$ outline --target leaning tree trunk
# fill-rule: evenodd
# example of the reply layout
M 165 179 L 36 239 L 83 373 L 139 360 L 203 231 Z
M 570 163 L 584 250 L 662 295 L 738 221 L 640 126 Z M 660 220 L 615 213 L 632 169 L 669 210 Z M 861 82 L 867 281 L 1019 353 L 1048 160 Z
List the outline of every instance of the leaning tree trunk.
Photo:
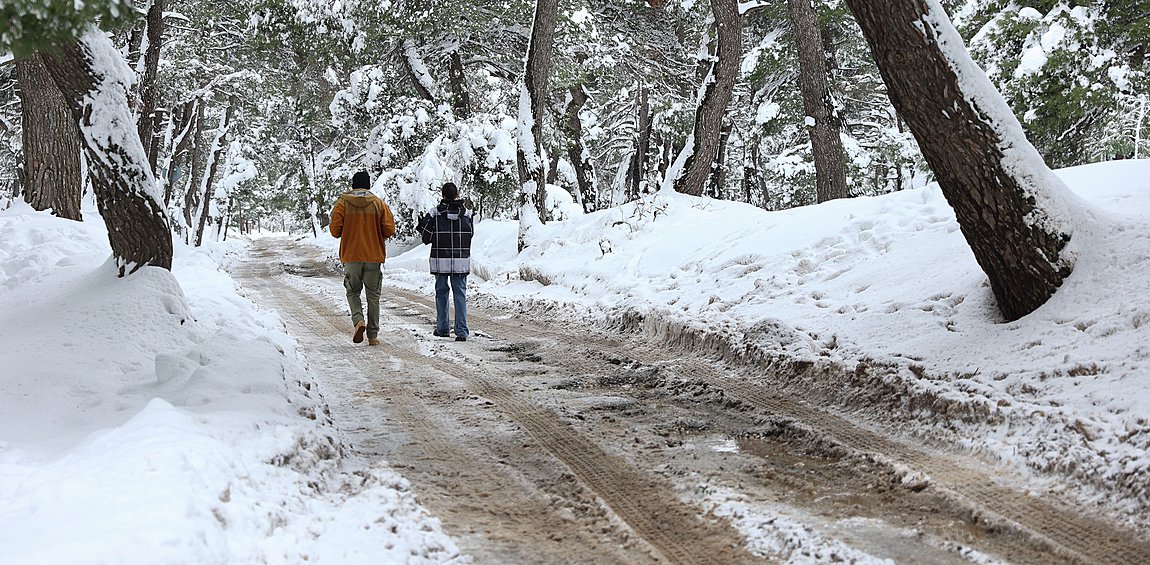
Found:
M 712 0 L 711 4 L 718 34 L 716 57 L 702 87 L 695 118 L 692 139 L 683 150 L 689 152 L 681 174 L 675 182 L 675 189 L 679 192 L 697 196 L 701 195 L 716 159 L 720 138 L 722 120 L 731 97 L 738 75 L 741 56 L 741 19 L 737 0 Z
M 1073 268 L 1072 259 L 1063 253 L 1078 219 L 1068 204 L 1074 197 L 1047 167 L 1033 146 L 1026 140 L 1021 125 L 983 72 L 973 63 L 952 23 L 936 0 L 890 0 L 883 2 L 847 0 L 870 46 L 895 108 L 908 124 L 947 199 L 978 262 L 988 276 L 1002 314 L 1012 321 L 1035 310 L 1050 298 Z
M 518 128 L 517 166 L 521 183 L 520 200 L 520 224 L 518 236 L 518 250 L 527 247 L 529 231 L 536 226 L 546 221 L 546 174 L 545 170 L 546 162 L 542 154 L 542 127 L 557 15 L 558 0 L 537 0 L 521 89 Z
M 44 63 L 69 104 L 74 118 L 80 123 L 88 158 L 88 167 L 99 210 L 106 224 L 113 257 L 121 277 L 147 265 L 171 269 L 173 246 L 167 218 L 128 106 L 130 86 L 121 79 L 130 75 L 130 70 L 105 34 L 93 26 L 79 39 L 56 47 L 51 54 L 43 53 Z M 118 65 L 120 69 L 96 68 L 97 60 L 103 65 Z
M 51 209 L 54 215 L 73 220 L 81 220 L 80 206 L 82 189 L 81 156 L 81 132 L 68 102 L 55 83 L 39 55 L 35 54 L 16 61 L 16 74 L 20 89 L 24 162 L 21 174 L 25 200 L 38 210 Z
M 845 170 L 846 158 L 840 134 L 841 120 L 836 111 L 829 91 L 827 61 L 817 13 L 810 0 L 787 0 L 799 59 L 800 88 L 805 112 L 808 117 L 807 130 L 811 141 L 813 158 L 816 172 L 816 193 L 818 202 L 848 197 Z
M 406 39 L 402 45 L 403 52 L 401 57 L 406 71 L 411 79 L 412 85 L 421 99 L 431 102 L 435 102 L 433 92 L 434 82 L 430 76 L 413 39 Z

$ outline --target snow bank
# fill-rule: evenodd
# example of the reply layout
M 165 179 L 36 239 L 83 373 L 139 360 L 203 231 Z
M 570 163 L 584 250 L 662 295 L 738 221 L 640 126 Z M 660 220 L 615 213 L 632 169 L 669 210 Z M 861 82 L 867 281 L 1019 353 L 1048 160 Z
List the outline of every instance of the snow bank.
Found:
M 148 267 L 124 279 L 116 279 L 104 228 L 93 209 L 85 209 L 86 223 L 62 220 L 18 204 L 0 215 L 0 439 L 0 563 L 96 563 L 119 562 L 180 563 L 266 562 L 440 562 L 458 555 L 458 550 L 414 499 L 406 482 L 387 467 L 352 473 L 341 470 L 342 445 L 326 416 L 318 390 L 276 314 L 256 311 L 219 266 L 234 244 L 193 249 L 178 246 L 174 272 Z

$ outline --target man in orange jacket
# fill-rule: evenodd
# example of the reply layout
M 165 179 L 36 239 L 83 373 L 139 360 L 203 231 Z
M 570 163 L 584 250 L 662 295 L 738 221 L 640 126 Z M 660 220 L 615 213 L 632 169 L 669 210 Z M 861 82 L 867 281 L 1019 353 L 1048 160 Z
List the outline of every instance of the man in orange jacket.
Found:
M 395 234 L 396 229 L 392 213 L 387 205 L 370 190 L 371 182 L 368 173 L 363 171 L 353 174 L 352 188 L 339 197 L 331 214 L 330 233 L 340 241 L 339 257 L 345 271 L 344 284 L 354 327 L 353 343 L 362 343 L 366 331 L 369 345 L 378 345 L 379 319 L 379 305 L 382 281 L 382 265 L 386 257 L 385 240 Z M 365 322 L 360 293 L 366 288 L 367 301 L 367 317 Z

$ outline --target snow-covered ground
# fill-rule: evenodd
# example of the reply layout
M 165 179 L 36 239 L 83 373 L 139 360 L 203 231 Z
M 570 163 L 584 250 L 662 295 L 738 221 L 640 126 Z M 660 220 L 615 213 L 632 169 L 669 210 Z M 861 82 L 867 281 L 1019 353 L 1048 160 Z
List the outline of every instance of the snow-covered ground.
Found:
M 472 291 L 486 299 L 568 305 L 567 312 L 611 321 L 632 312 L 728 337 L 761 353 L 853 368 L 862 363 L 885 367 L 889 390 L 946 399 L 955 414 L 939 413 L 937 403 L 902 416 L 929 434 L 933 423 L 970 439 L 972 447 L 1025 466 L 1070 472 L 1125 498 L 1129 511 L 1146 507 L 1150 453 L 1150 161 L 1123 161 L 1059 171 L 1069 186 L 1098 209 L 1102 221 L 1075 237 L 1079 265 L 1050 303 L 1017 322 L 1002 323 L 981 273 L 937 187 L 768 213 L 750 206 L 664 193 L 618 208 L 545 225 L 525 253 L 515 253 L 517 222 L 484 221 L 478 225 Z M 220 267 L 242 243 L 177 248 L 174 272 L 148 268 L 126 279 L 114 279 L 103 223 L 60 220 L 18 204 L 0 213 L 0 542 L 0 563 L 151 562 L 330 562 L 445 561 L 459 555 L 454 544 L 416 503 L 403 478 L 387 468 L 358 469 L 340 460 L 341 439 L 326 420 L 306 366 L 275 314 L 254 309 Z M 388 259 L 388 281 L 430 290 L 424 246 Z M 332 250 L 336 242 L 325 235 L 313 243 Z
M 878 197 L 855 198 L 771 213 L 751 206 L 662 192 L 634 204 L 544 226 L 540 240 L 516 255 L 514 222 L 483 222 L 478 225 L 472 286 L 475 292 L 511 300 L 570 304 L 580 313 L 608 320 L 632 311 L 707 333 L 720 333 L 770 359 L 787 358 L 842 365 L 852 377 L 856 366 L 880 367 L 868 381 L 828 384 L 828 388 L 882 389 L 899 396 L 885 401 L 906 411 L 898 416 L 926 435 L 955 429 L 971 448 L 1032 469 L 1065 472 L 1102 491 L 1145 527 L 1150 485 L 1150 160 L 1129 160 L 1058 170 L 1059 177 L 1091 207 L 1099 221 L 1086 226 L 1070 243 L 1079 258 L 1073 274 L 1046 305 L 1016 322 L 1004 323 L 987 282 L 937 185 Z M 415 250 L 388 262 L 389 279 L 427 287 L 426 250 Z
M 219 267 L 228 252 L 243 246 L 228 243 L 197 249 L 178 246 L 174 272 L 149 267 L 125 279 L 116 279 L 105 229 L 93 206 L 85 208 L 86 223 L 71 222 L 35 212 L 21 203 L 0 213 L 0 549 L 0 563 L 304 563 L 444 562 L 459 553 L 454 544 L 416 502 L 404 479 L 388 468 L 356 469 L 339 458 L 342 445 L 326 417 L 304 363 L 275 313 L 257 311 Z

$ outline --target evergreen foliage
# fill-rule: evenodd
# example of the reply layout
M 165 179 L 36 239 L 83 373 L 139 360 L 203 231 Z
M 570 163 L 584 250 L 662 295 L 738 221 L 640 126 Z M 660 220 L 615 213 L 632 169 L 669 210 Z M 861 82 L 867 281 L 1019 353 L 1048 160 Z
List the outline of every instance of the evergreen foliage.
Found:
M 1150 20 L 1150 13 L 1131 2 L 1078 4 L 1046 1 L 1023 6 L 1005 2 L 991 2 L 961 15 L 959 24 L 972 53 L 1011 104 L 1026 129 L 1027 134 L 1051 167 L 1062 167 L 1091 162 L 1147 154 L 1134 143 L 1146 137 L 1147 125 L 1128 120 L 1145 102 L 1148 90 L 1144 54 Z
M 47 50 L 60 43 L 74 38 L 92 23 L 98 21 L 107 29 L 137 18 L 141 15 L 131 0 L 114 0 L 59 2 L 43 0 L 5 0 L 0 6 L 0 20 L 7 23 L 0 30 L 0 51 L 10 51 L 19 56 L 39 50 Z
M 212 226 L 248 229 L 256 225 L 319 232 L 332 203 L 356 170 L 367 169 L 395 211 L 401 235 L 411 229 L 414 214 L 435 202 L 439 183 L 455 180 L 484 217 L 513 217 L 518 180 L 513 160 L 519 89 L 534 3 L 524 0 L 494 3 L 469 0 L 452 3 L 295 0 L 170 0 L 166 6 L 165 33 L 158 82 L 161 131 L 157 174 L 169 182 L 169 212 L 177 220 L 197 210 L 209 159 L 192 162 L 192 145 L 178 146 L 188 110 L 202 104 L 204 155 L 218 138 L 221 160 L 209 199 Z M 661 187 L 672 160 L 690 135 L 699 82 L 715 38 L 709 3 L 697 1 L 566 0 L 561 2 L 542 143 L 550 159 L 550 183 L 575 195 L 579 189 L 568 149 L 572 143 L 565 100 L 571 87 L 581 87 L 589 97 L 578 113 L 579 132 L 595 182 L 586 210 L 616 205 Z M 951 0 L 944 2 L 976 58 L 1009 101 L 1032 140 L 1052 167 L 1148 155 L 1150 88 L 1146 74 L 1150 24 L 1142 0 L 1094 2 Z M 798 85 L 797 57 L 784 3 L 744 3 L 743 54 L 738 84 L 723 121 L 729 131 L 722 183 L 707 194 L 775 209 L 814 203 L 814 168 Z M 840 0 L 815 1 L 825 37 L 832 95 L 842 124 L 851 195 L 872 195 L 923 185 L 930 177 L 914 140 L 893 109 L 857 26 Z M 0 9 L 9 26 L 0 31 L 0 48 L 18 55 L 57 44 L 95 20 L 115 34 L 113 39 L 135 66 L 145 1 L 118 0 L 72 3 L 8 0 Z M 0 153 L 19 157 L 18 109 L 7 63 L 0 62 Z M 230 106 L 234 117 L 222 137 L 223 118 Z

